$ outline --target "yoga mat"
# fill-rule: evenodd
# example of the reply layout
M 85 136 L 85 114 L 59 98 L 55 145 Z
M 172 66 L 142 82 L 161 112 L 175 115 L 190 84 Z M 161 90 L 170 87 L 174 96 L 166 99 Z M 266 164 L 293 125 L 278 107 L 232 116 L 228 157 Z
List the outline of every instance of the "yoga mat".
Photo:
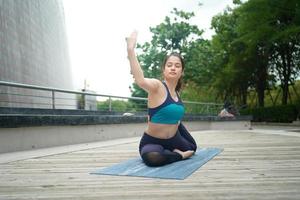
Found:
M 222 151 L 222 149 L 216 148 L 203 148 L 198 150 L 197 150 L 195 154 L 191 157 L 185 160 L 180 161 L 176 162 L 166 165 L 158 167 L 149 167 L 145 165 L 140 157 L 122 162 L 102 169 L 96 170 L 90 174 L 107 175 L 132 176 L 145 177 L 168 179 L 177 179 L 182 180 L 186 178 L 203 165 L 217 155 Z

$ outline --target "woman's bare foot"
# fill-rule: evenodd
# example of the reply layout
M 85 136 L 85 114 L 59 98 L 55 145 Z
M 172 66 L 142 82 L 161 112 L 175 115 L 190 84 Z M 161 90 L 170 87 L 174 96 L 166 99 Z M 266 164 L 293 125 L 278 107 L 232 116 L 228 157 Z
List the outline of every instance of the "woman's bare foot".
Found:
M 181 158 L 186 159 L 190 157 L 194 154 L 194 151 L 190 150 L 186 151 L 182 151 L 178 149 L 174 149 L 173 152 L 177 152 L 178 153 L 183 157 Z

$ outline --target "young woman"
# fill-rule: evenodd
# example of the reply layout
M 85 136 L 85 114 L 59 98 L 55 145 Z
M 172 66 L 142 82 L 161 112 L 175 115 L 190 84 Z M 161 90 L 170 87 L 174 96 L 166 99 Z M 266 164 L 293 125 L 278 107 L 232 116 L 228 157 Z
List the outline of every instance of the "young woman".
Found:
M 143 89 L 148 93 L 148 125 L 140 142 L 139 151 L 142 158 L 146 165 L 151 166 L 160 166 L 174 162 L 191 157 L 196 150 L 197 146 L 193 138 L 180 122 L 184 114 L 184 107 L 178 93 L 181 87 L 181 81 L 184 71 L 184 65 L 182 57 L 177 53 L 172 53 L 166 57 L 162 67 L 163 81 L 156 79 L 145 78 L 135 53 L 135 48 L 137 40 L 137 32 L 133 32 L 130 36 L 126 38 L 128 57 L 131 69 L 131 72 L 137 85 Z

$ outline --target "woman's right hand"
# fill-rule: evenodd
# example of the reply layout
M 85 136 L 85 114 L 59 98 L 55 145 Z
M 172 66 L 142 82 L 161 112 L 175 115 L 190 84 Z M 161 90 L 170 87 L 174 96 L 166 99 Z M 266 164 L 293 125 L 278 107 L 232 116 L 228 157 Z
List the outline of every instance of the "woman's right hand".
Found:
M 126 38 L 127 46 L 127 50 L 134 50 L 136 45 L 137 39 L 137 31 L 133 31 L 128 38 L 127 36 Z

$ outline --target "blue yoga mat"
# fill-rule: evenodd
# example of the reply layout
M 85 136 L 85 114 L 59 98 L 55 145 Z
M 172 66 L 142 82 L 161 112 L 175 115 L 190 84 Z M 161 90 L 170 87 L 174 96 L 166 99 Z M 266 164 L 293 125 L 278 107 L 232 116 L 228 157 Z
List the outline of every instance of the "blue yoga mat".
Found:
M 101 169 L 97 170 L 90 174 L 109 175 L 130 176 L 147 177 L 167 179 L 177 179 L 182 180 L 186 178 L 203 165 L 221 152 L 222 152 L 222 149 L 216 148 L 203 148 L 199 150 L 190 158 L 159 167 L 149 167 L 144 164 L 141 158 L 137 158 L 133 159 Z

